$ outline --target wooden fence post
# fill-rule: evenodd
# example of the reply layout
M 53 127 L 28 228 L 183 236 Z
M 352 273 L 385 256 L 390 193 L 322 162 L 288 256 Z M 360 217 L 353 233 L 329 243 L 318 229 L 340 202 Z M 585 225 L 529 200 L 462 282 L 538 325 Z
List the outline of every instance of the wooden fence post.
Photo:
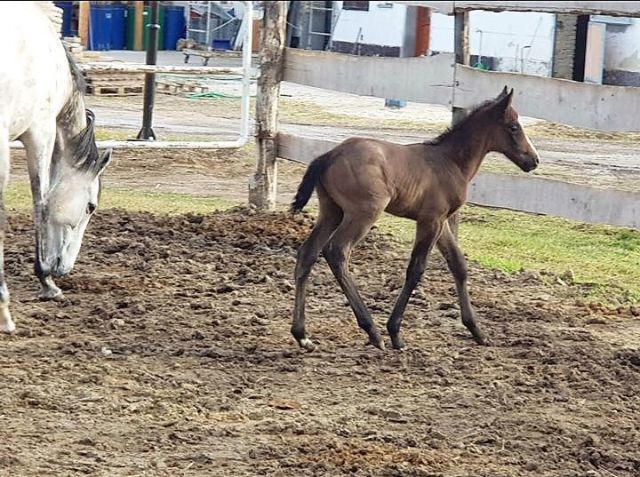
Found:
M 138 1 L 140 0 L 134 2 L 134 22 L 135 26 L 134 31 L 134 50 L 139 51 L 143 50 L 143 37 L 145 28 L 146 28 L 144 20 L 144 1 Z
M 276 158 L 277 153 L 278 107 L 278 102 L 283 70 L 284 50 L 286 38 L 286 12 L 288 2 L 268 1 L 264 3 L 264 14 L 261 35 L 261 71 L 257 83 L 256 116 L 256 130 L 257 162 L 256 171 L 250 181 L 249 188 L 249 202 L 260 210 L 274 210 L 276 203 L 277 177 Z
M 469 50 L 469 15 L 467 11 L 455 12 L 454 23 L 454 51 L 456 64 L 469 65 L 470 61 Z M 457 212 L 449 218 L 449 224 L 454 236 L 458 237 L 459 217 L 459 212 Z M 460 120 L 466 115 L 466 110 L 452 106 L 452 126 Z M 454 91 L 453 95 L 455 96 L 456 83 L 454 74 Z
M 90 2 L 80 1 L 78 4 L 78 36 L 80 37 L 80 41 L 83 47 L 86 49 L 89 47 L 89 26 L 90 6 L 91 8 Z

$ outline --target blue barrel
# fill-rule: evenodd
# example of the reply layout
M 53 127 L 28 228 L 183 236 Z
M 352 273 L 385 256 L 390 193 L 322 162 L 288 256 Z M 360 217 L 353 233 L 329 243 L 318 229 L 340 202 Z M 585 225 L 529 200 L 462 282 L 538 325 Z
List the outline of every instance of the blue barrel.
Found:
M 72 1 L 58 1 L 53 3 L 58 7 L 61 8 L 63 12 L 62 33 L 63 37 L 68 37 L 73 36 L 72 27 L 73 3 Z
M 111 6 L 97 4 L 91 5 L 90 16 L 89 41 L 89 49 L 94 50 L 109 50 L 111 46 L 111 38 L 112 16 Z
M 112 16 L 111 21 L 111 27 L 110 48 L 114 50 L 124 50 L 126 46 L 126 5 L 111 5 L 110 7 Z
M 166 6 L 165 11 L 164 38 L 164 46 L 166 49 L 175 50 L 176 48 L 177 42 L 180 38 L 184 38 L 185 22 L 184 7 L 176 6 Z

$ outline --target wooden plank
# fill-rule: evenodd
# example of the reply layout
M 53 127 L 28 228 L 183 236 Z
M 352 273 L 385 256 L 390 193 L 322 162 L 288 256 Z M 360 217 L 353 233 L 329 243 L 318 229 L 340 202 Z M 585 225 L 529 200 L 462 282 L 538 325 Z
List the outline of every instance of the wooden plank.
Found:
M 454 98 L 454 106 L 468 108 L 497 95 L 505 85 L 514 88 L 514 104 L 520 115 L 532 117 L 577 127 L 603 131 L 640 131 L 640 89 L 635 87 L 606 86 L 583 83 L 560 79 L 512 73 L 482 71 L 471 67 L 456 65 L 456 86 Z
M 556 216 L 591 223 L 601 223 L 636 228 L 640 228 L 640 194 L 567 183 L 526 175 L 511 175 L 480 172 L 470 186 L 468 202 L 474 204 Z M 278 137 L 278 157 L 307 164 L 320 155 L 339 145 L 338 141 L 305 137 L 279 132 Z
M 453 2 L 441 1 L 398 1 L 399 4 L 428 7 L 448 15 L 452 14 L 456 11 L 481 10 L 498 12 L 505 11 L 563 13 L 596 15 L 600 14 L 614 16 L 636 17 L 640 16 L 640 3 L 631 1 L 510 1 L 457 1 Z
M 79 63 L 78 66 L 83 72 L 91 72 L 92 74 L 113 73 L 162 73 L 185 74 L 211 75 L 220 74 L 243 74 L 243 68 L 239 67 L 218 67 L 176 66 L 150 65 L 137 63 L 109 62 L 88 62 L 86 63 Z
M 469 190 L 469 202 L 476 204 L 555 216 L 591 223 L 602 223 L 627 227 L 640 228 L 640 194 L 609 189 L 602 189 L 535 177 L 498 174 L 483 172 L 476 177 Z
M 277 156 L 280 158 L 302 163 L 307 164 L 317 157 L 327 152 L 338 145 L 340 141 L 331 140 L 319 138 L 312 138 L 294 135 L 288 133 L 278 132 L 278 139 Z
M 353 94 L 383 98 L 392 98 L 423 103 L 451 105 L 454 55 L 450 54 L 442 54 L 429 57 L 416 57 L 400 58 L 352 56 L 346 54 L 286 48 L 285 53 L 285 63 L 283 80 L 320 88 L 328 89 Z
M 249 202 L 260 210 L 274 210 L 276 202 L 277 174 L 276 158 L 277 154 L 278 104 L 282 72 L 284 65 L 284 48 L 286 37 L 286 22 L 287 2 L 265 2 L 264 6 L 263 23 L 261 38 L 261 73 L 257 82 L 256 115 L 256 132 L 257 160 L 256 171 L 249 183 Z

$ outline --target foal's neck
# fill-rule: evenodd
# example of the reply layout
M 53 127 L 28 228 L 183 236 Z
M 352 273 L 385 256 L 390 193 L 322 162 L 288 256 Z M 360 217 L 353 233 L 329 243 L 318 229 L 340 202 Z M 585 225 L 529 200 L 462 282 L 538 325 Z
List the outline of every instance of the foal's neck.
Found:
M 446 154 L 451 161 L 457 165 L 466 181 L 470 182 L 476 174 L 485 156 L 490 150 L 490 143 L 488 129 L 484 127 L 479 127 L 473 123 L 469 123 L 461 126 L 460 128 L 454 131 L 443 141 L 442 146 L 445 148 Z

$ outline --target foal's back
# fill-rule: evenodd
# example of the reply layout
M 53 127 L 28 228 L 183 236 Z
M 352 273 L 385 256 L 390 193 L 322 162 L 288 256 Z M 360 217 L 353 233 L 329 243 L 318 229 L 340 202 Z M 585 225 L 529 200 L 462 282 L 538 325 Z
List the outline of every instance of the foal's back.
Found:
M 361 138 L 352 138 L 345 141 L 331 151 L 327 159 L 329 163 L 320 181 L 325 191 L 343 211 L 370 209 L 375 210 L 385 210 L 393 215 L 415 219 L 425 213 L 440 215 L 449 213 L 451 207 L 457 208 L 464 193 L 464 182 L 456 173 L 455 167 L 439 154 L 438 147 L 424 143 L 403 145 L 377 139 Z

